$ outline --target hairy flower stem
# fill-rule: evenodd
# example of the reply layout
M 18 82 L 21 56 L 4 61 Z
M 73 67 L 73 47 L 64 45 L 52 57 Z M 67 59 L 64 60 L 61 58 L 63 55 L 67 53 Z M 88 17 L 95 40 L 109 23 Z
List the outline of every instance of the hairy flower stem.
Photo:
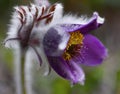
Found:
M 26 84 L 25 79 L 25 50 L 21 49 L 21 47 L 17 48 L 19 49 L 14 50 L 14 62 L 15 76 L 16 90 L 16 94 L 27 94 L 25 84 Z
M 21 89 L 21 74 L 20 76 L 21 72 L 21 67 L 20 69 L 21 65 L 21 55 L 20 51 L 21 53 L 20 49 L 16 50 L 14 52 L 14 70 L 15 74 L 13 75 L 15 75 L 14 79 L 15 77 L 16 90 L 16 94 L 21 94 L 22 90 Z
M 24 50 L 22 54 L 21 52 L 21 75 L 20 73 L 21 77 L 21 82 L 22 86 L 21 84 L 22 94 L 27 94 L 25 86 L 26 81 L 25 83 L 25 70 L 24 72 L 25 68 L 25 54 Z

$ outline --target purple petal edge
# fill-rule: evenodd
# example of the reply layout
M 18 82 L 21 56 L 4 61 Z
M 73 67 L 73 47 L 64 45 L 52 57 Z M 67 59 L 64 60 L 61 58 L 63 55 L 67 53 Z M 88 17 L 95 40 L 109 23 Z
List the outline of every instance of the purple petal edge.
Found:
M 94 12 L 92 17 L 84 24 L 65 24 L 59 25 L 67 32 L 73 32 L 78 30 L 82 33 L 85 34 L 83 33 L 88 33 L 89 31 L 94 30 L 101 26 L 104 22 L 104 18 L 101 18 L 97 12 Z
M 89 34 L 85 35 L 83 42 L 83 46 L 80 52 L 80 56 L 77 57 L 78 60 L 75 61 L 78 62 L 80 64 L 82 64 L 90 66 L 95 66 L 101 64 L 106 57 L 108 56 L 108 52 L 104 45 L 101 43 L 101 41 L 96 38 L 96 37 Z

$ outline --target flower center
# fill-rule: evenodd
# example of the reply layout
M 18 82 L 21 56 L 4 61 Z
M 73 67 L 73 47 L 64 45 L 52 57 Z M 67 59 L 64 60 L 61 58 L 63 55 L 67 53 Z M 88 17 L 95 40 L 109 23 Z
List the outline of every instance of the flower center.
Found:
M 83 38 L 84 38 L 82 34 L 81 35 L 80 31 L 74 31 L 76 32 L 71 32 L 70 34 L 70 38 L 68 42 L 67 46 L 64 53 L 63 52 L 63 57 L 65 60 L 69 60 L 75 56 L 79 54 L 81 48 L 83 43 Z

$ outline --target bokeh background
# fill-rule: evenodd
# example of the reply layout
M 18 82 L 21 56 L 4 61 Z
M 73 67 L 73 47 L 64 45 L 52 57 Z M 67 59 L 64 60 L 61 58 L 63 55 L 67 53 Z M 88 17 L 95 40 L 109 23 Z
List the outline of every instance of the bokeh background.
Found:
M 88 15 L 88 17 L 90 17 L 94 11 L 98 11 L 100 15 L 106 19 L 104 25 L 94 32 L 92 33 L 95 35 L 101 40 L 108 49 L 109 54 L 108 58 L 104 61 L 104 63 L 99 66 L 95 67 L 91 67 L 83 66 L 83 68 L 86 74 L 86 79 L 84 87 L 78 84 L 74 86 L 71 86 L 69 82 L 59 77 L 53 70 L 51 74 L 46 77 L 42 76 L 41 70 L 37 68 L 33 67 L 33 76 L 34 78 L 33 89 L 36 93 L 37 94 L 120 94 L 120 0 L 49 0 L 53 3 L 58 2 L 62 2 L 64 6 L 64 13 L 71 13 L 79 15 L 77 16 L 84 15 Z M 24 4 L 28 4 L 31 0 L 0 0 L 0 51 L 0 94 L 15 94 L 14 72 L 15 71 L 13 66 L 13 54 L 11 50 L 3 47 L 2 42 L 6 36 L 6 33 L 8 29 L 8 24 L 13 10 L 13 6 Z

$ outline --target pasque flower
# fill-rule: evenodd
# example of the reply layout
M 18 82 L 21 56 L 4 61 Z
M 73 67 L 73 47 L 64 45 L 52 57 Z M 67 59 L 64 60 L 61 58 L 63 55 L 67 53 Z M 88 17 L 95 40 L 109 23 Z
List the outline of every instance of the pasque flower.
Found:
M 94 30 L 101 26 L 104 22 L 104 18 L 100 17 L 97 12 L 94 12 L 91 18 L 87 18 L 82 16 L 80 17 L 75 16 L 67 14 L 68 15 L 63 15 L 63 8 L 62 4 L 58 3 L 51 5 L 50 4 L 47 0 L 44 1 L 46 2 L 42 2 L 42 0 L 36 0 L 37 4 L 32 4 L 29 6 L 21 6 L 15 7 L 15 10 L 13 14 L 8 35 L 8 36 L 5 41 L 5 45 L 8 47 L 11 46 L 15 49 L 15 45 L 19 44 L 20 47 L 26 50 L 31 50 L 28 48 L 33 48 L 33 49 L 38 57 L 40 64 L 47 62 L 54 70 L 57 73 L 62 77 L 69 80 L 74 84 L 79 83 L 84 85 L 85 75 L 81 67 L 80 68 L 80 64 L 82 64 L 90 66 L 95 66 L 101 64 L 104 59 L 105 59 L 107 55 L 107 51 L 103 44 L 94 36 L 90 34 L 90 31 Z

